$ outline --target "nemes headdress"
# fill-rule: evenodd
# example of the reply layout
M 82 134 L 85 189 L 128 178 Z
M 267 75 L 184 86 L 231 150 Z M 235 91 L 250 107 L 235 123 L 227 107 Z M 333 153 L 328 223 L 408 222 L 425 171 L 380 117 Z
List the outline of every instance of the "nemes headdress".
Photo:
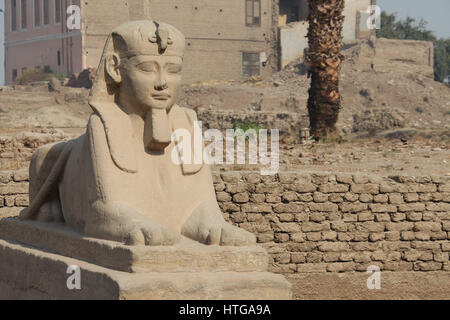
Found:
M 121 58 L 130 58 L 137 55 L 148 55 L 157 56 L 159 55 L 183 57 L 183 53 L 185 44 L 185 38 L 183 34 L 173 26 L 162 22 L 142 20 L 125 23 L 114 29 L 112 33 L 113 42 L 115 51 L 119 54 Z

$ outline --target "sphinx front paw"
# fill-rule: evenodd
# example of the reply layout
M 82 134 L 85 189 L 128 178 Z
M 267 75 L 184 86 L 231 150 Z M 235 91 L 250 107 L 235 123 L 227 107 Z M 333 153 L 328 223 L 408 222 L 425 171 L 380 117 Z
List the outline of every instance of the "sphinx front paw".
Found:
M 163 226 L 155 222 L 155 223 L 142 222 L 137 224 L 132 230 L 126 233 L 123 238 L 126 245 L 136 245 L 159 246 L 168 246 L 177 244 L 180 240 L 180 234 L 179 234 L 173 230 Z
M 224 220 L 218 207 L 214 203 L 200 205 L 182 227 L 182 234 L 187 237 L 204 244 L 210 245 L 233 246 L 248 246 L 255 245 L 256 241 L 255 235 L 243 229 L 241 229 L 228 223 Z

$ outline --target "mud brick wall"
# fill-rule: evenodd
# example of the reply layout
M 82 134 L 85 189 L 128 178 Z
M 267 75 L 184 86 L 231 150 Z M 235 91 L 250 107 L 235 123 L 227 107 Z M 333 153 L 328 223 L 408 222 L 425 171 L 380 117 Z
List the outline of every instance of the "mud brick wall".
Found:
M 254 172 L 212 172 L 218 201 L 228 221 L 255 234 L 259 244 L 267 249 L 271 257 L 270 270 L 276 273 L 339 272 L 366 271 L 369 265 L 376 265 L 387 271 L 450 271 L 450 177 L 422 177 L 398 176 L 387 178 L 357 174 L 343 174 L 285 172 L 272 176 L 263 176 Z M 13 215 L 28 205 L 28 170 L 14 171 L 0 171 L 0 217 Z
M 18 213 L 21 209 L 29 205 L 28 188 L 28 182 L 29 178 L 27 168 L 22 170 L 12 171 L 0 171 L 0 218 L 4 216 L 14 215 Z
M 226 173 L 214 173 L 215 186 L 219 203 L 229 221 L 257 235 L 258 242 L 267 249 L 271 257 L 271 271 L 285 273 L 366 271 L 369 265 L 376 265 L 386 271 L 450 271 L 449 257 L 450 245 L 450 184 L 448 179 L 440 177 L 414 177 L 400 176 L 389 178 L 362 175 L 342 174 L 305 174 L 284 172 L 274 176 L 263 176 L 253 173 L 230 172 Z

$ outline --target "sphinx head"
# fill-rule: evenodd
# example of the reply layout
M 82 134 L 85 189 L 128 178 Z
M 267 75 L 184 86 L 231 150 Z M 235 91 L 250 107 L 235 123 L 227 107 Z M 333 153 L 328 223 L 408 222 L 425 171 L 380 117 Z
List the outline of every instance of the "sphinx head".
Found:
M 127 112 L 145 114 L 152 109 L 169 110 L 175 102 L 181 79 L 182 63 L 185 39 L 182 33 L 173 26 L 155 21 L 145 20 L 130 22 L 120 25 L 110 34 L 110 50 L 105 52 L 104 61 L 105 78 L 109 93 L 114 95 L 116 100 Z

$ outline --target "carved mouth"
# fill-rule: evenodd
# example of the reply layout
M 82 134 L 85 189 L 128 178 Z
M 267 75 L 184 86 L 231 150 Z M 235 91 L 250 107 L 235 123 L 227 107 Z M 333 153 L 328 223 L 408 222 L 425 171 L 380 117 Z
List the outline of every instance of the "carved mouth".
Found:
M 170 99 L 170 96 L 168 95 L 160 94 L 156 94 L 158 95 L 153 95 L 152 97 L 157 100 L 166 101 Z

